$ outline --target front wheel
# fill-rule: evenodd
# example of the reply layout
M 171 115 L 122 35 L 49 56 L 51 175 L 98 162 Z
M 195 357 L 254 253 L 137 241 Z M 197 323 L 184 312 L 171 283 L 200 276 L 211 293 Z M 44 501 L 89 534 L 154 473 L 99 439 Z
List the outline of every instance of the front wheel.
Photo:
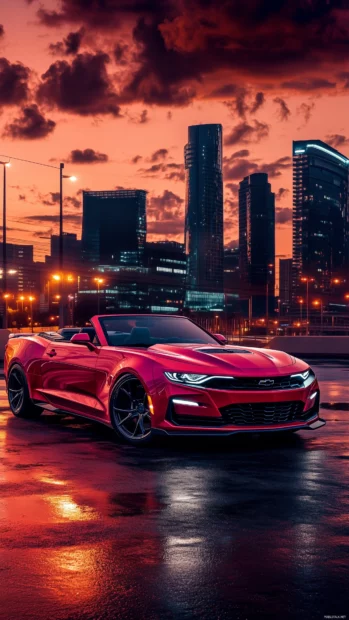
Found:
M 136 445 L 148 443 L 152 439 L 151 424 L 151 415 L 149 405 L 148 397 L 143 385 L 138 378 L 131 374 L 128 374 L 121 377 L 116 383 L 111 395 L 110 408 L 111 420 L 114 428 L 118 434 L 120 436 L 129 443 Z
M 42 409 L 34 405 L 30 398 L 29 390 L 25 374 L 22 368 L 16 363 L 10 370 L 7 383 L 8 398 L 10 407 L 12 412 L 16 417 L 29 418 L 34 418 L 39 417 L 42 412 Z

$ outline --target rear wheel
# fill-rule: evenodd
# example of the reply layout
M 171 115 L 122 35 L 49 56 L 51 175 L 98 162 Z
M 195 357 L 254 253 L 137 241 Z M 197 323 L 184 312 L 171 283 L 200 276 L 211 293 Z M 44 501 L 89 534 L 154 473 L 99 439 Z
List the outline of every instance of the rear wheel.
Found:
M 138 378 L 131 374 L 127 374 L 120 378 L 116 383 L 112 393 L 110 408 L 111 420 L 115 430 L 123 439 L 132 444 L 143 444 L 148 443 L 151 439 L 151 415 L 149 407 L 148 397 L 143 385 Z
M 7 383 L 8 397 L 10 407 L 12 412 L 16 417 L 31 418 L 39 417 L 42 412 L 42 409 L 34 405 L 30 398 L 27 380 L 24 371 L 19 365 L 15 364 L 10 370 Z

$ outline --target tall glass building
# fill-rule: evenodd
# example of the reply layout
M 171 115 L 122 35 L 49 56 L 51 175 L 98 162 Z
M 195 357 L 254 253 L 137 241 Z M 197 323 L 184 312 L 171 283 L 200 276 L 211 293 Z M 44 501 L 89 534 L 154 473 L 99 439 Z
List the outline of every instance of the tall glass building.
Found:
M 348 269 L 349 232 L 348 219 L 348 181 L 349 159 L 325 143 L 319 140 L 293 141 L 293 279 L 293 290 L 296 295 L 301 276 L 314 278 L 319 288 L 325 290 L 329 287 L 333 275 L 340 276 Z
M 251 300 L 250 310 L 253 316 L 265 316 L 267 308 L 270 313 L 274 310 L 275 292 L 275 196 L 272 192 L 267 173 L 256 173 L 244 178 L 239 187 L 239 239 L 240 295 L 241 299 Z
M 142 265 L 144 260 L 144 254 L 146 238 L 146 190 L 117 190 L 115 191 L 83 191 L 82 251 L 83 260 L 91 265 Z
M 188 128 L 188 142 L 185 149 L 186 194 L 185 242 L 188 259 L 186 307 L 196 311 L 222 310 L 224 306 L 223 279 L 223 206 L 222 151 L 222 126 L 218 124 L 193 125 Z

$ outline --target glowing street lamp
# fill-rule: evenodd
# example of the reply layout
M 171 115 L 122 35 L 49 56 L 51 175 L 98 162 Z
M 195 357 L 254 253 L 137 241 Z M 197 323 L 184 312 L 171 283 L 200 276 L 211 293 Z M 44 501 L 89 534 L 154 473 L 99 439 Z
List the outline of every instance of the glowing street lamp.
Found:
M 25 298 L 23 295 L 19 297 L 19 299 L 22 303 L 22 312 L 24 312 L 24 302 Z
M 100 312 L 100 285 L 104 283 L 104 279 L 99 277 L 95 277 L 94 280 L 97 284 L 97 313 L 99 316 Z
M 59 167 L 60 179 L 60 199 L 59 204 L 60 208 L 59 213 L 59 270 L 61 275 L 63 275 L 63 179 L 67 179 L 74 183 L 77 179 L 77 177 L 73 175 L 64 175 L 63 172 L 64 167 L 64 163 L 60 163 Z M 61 276 L 60 283 L 60 290 L 61 296 L 59 312 L 59 326 L 60 328 L 64 327 L 64 316 L 63 293 L 63 280 Z
M 0 161 L 0 163 L 3 167 L 3 292 L 5 292 L 7 288 L 7 282 L 6 278 L 7 272 L 7 240 L 6 236 L 7 230 L 6 201 L 6 169 L 12 165 L 9 161 Z M 7 328 L 7 307 L 5 303 L 4 315 L 3 320 L 3 328 Z
M 312 302 L 315 307 L 320 307 L 321 325 L 321 333 L 323 329 L 323 304 L 322 300 L 315 300 Z
M 30 325 L 32 329 L 33 323 L 33 302 L 35 299 L 35 297 L 31 296 L 29 296 L 28 299 L 30 303 Z
M 314 278 L 305 277 L 301 277 L 301 281 L 305 283 L 306 283 L 306 317 L 307 321 L 306 331 L 306 335 L 309 335 L 309 282 L 315 282 Z

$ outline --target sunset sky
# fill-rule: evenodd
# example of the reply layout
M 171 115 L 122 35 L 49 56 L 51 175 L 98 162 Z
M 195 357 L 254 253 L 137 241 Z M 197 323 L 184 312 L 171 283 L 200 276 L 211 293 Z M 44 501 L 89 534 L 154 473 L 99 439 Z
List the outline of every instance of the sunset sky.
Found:
M 55 165 L 64 160 L 67 172 L 79 178 L 76 184 L 65 181 L 65 230 L 81 234 L 81 189 L 106 190 L 122 187 L 148 190 L 148 240 L 172 239 L 183 241 L 184 191 L 183 151 L 189 124 L 222 123 L 224 132 L 225 244 L 236 245 L 238 223 L 237 204 L 238 181 L 251 172 L 266 171 L 277 198 L 277 255 L 291 255 L 291 218 L 292 196 L 291 161 L 292 139 L 322 139 L 349 156 L 348 98 L 349 88 L 349 11 L 347 1 L 315 0 L 182 0 L 13 0 L 2 3 L 0 19 L 0 111 L 1 154 Z M 43 260 L 49 246 L 49 234 L 57 231 L 58 209 L 58 170 L 13 161 L 8 171 L 8 211 L 9 241 L 34 243 L 36 260 Z

